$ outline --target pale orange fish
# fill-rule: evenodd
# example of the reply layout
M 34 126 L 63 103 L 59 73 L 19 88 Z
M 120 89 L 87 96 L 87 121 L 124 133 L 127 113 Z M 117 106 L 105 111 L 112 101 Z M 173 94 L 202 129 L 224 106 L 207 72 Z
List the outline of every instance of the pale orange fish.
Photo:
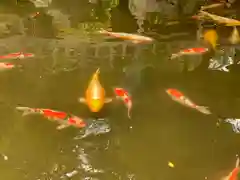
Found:
M 239 180 L 240 171 L 239 162 L 239 157 L 237 156 L 236 164 L 235 165 L 234 169 L 230 172 L 228 176 L 222 178 L 222 180 Z
M 167 89 L 166 92 L 172 99 L 173 100 L 185 106 L 190 108 L 195 109 L 200 112 L 204 114 L 207 114 L 208 115 L 212 113 L 208 110 L 208 107 L 202 106 L 200 106 L 194 103 L 181 92 L 179 90 L 170 88 L 171 89 Z
M 202 10 L 200 10 L 198 15 L 196 16 L 192 16 L 194 17 L 201 18 L 199 19 L 204 18 L 208 18 L 220 24 L 225 24 L 227 26 L 238 26 L 240 25 L 240 21 L 236 20 L 237 19 L 228 18 L 216 15 L 206 12 Z
M 214 8 L 224 6 L 224 3 L 217 3 L 213 4 L 204 6 L 201 6 L 201 10 L 211 9 Z
M 88 87 L 85 93 L 85 98 L 81 97 L 80 99 L 79 97 L 79 102 L 84 103 L 88 106 L 91 112 L 99 112 L 102 108 L 105 103 L 108 103 L 112 101 L 112 98 L 106 98 L 105 95 L 105 90 L 102 86 L 99 80 L 99 76 L 98 78 L 100 71 L 99 67 L 96 72 L 94 74 L 90 82 L 89 83 Z
M 102 31 L 99 31 L 99 33 L 111 36 L 117 38 L 119 38 L 125 40 L 130 40 L 132 42 L 137 44 L 138 43 L 150 43 L 154 40 L 152 38 L 141 35 L 136 34 L 132 34 L 120 32 L 112 32 L 104 30 L 100 30 Z

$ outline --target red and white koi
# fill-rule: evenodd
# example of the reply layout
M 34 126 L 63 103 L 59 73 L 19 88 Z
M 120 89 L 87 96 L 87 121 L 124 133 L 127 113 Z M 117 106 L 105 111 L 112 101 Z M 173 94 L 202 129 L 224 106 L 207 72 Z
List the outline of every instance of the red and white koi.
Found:
M 49 109 L 38 108 L 22 107 L 16 107 L 16 109 L 23 112 L 22 116 L 37 114 L 43 115 L 43 116 L 49 120 L 53 121 L 57 121 L 60 125 L 55 129 L 59 130 L 63 129 L 67 127 L 72 126 L 78 128 L 82 128 L 86 126 L 86 124 L 83 119 L 78 117 L 74 115 L 59 111 L 57 111 Z
M 128 92 L 124 89 L 122 88 L 114 88 L 114 90 L 116 97 L 121 99 L 124 103 L 128 110 L 128 118 L 131 119 L 132 102 L 132 99 Z
M 147 42 L 148 43 L 152 42 L 153 40 L 152 38 L 137 34 L 133 34 L 120 32 L 112 32 L 104 30 L 100 30 L 102 31 L 99 31 L 99 33 L 111 36 L 111 37 L 118 38 L 125 40 L 129 40 L 134 43 L 136 44 L 141 43 Z
M 240 175 L 240 169 L 239 165 L 240 159 L 239 161 L 239 156 L 237 156 L 236 164 L 235 165 L 234 169 L 230 172 L 228 176 L 222 178 L 222 180 L 238 180 L 238 176 Z
M 195 55 L 202 54 L 208 51 L 210 49 L 206 48 L 198 47 L 200 48 L 190 48 L 182 50 L 177 53 L 171 55 L 171 59 L 173 59 L 177 57 L 179 57 L 185 55 Z
M 0 60 L 3 59 L 18 59 L 31 58 L 36 56 L 32 53 L 28 53 L 18 52 L 16 53 L 12 53 L 5 55 L 0 56 Z
M 166 92 L 172 99 L 173 100 L 185 106 L 190 108 L 195 109 L 200 112 L 204 114 L 208 114 L 207 115 L 211 114 L 210 109 L 209 111 L 208 107 L 202 106 L 197 105 L 188 98 L 181 92 L 176 89 L 175 89 L 169 88 L 171 89 L 167 89 Z
M 0 71 L 9 70 L 14 68 L 17 67 L 13 64 L 12 63 L 0 62 Z

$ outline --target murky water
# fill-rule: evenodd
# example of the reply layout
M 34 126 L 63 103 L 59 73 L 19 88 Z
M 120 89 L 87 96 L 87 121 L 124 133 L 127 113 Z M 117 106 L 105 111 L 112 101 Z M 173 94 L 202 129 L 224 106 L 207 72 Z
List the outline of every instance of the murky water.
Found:
M 56 124 L 38 116 L 22 117 L 20 113 L 15 110 L 15 106 L 23 106 L 47 108 L 68 112 L 87 119 L 92 122 L 90 113 L 85 105 L 78 103 L 77 99 L 83 95 L 91 74 L 95 68 L 76 69 L 68 72 L 54 73 L 43 71 L 41 65 L 41 59 L 37 58 L 22 60 L 23 68 L 1 73 L 0 78 L 1 85 L 0 90 L 0 155 L 0 176 L 2 180 L 57 180 L 61 179 L 122 180 L 160 180 L 203 179 L 207 177 L 214 179 L 218 179 L 234 166 L 235 160 L 235 155 L 239 153 L 240 141 L 239 136 L 233 133 L 230 125 L 223 123 L 220 127 L 216 127 L 217 115 L 233 117 L 240 117 L 240 101 L 238 79 L 238 73 L 211 72 L 193 73 L 165 73 L 159 72 L 148 78 L 146 83 L 138 80 L 139 73 L 130 80 L 115 69 L 107 68 L 101 72 L 101 81 L 107 91 L 107 96 L 113 97 L 112 87 L 124 85 L 127 89 L 131 90 L 133 98 L 133 120 L 128 119 L 125 107 L 120 103 L 114 102 L 105 106 L 102 113 L 103 117 L 102 124 L 95 126 L 99 128 L 108 129 L 106 133 L 79 138 L 82 131 L 71 127 L 60 131 L 56 130 Z M 209 106 L 215 114 L 207 116 L 173 102 L 165 92 L 165 88 L 178 88 L 198 104 Z M 161 61 L 166 55 L 159 53 L 155 58 Z M 131 54 L 123 60 L 128 61 L 136 57 Z M 168 167 L 168 161 L 175 163 L 175 168 Z M 141 57 L 145 60 L 150 60 L 148 55 Z M 105 58 L 100 55 L 96 60 L 100 60 Z M 118 61 L 124 61 L 120 58 L 114 59 Z M 43 61 L 48 63 L 48 58 Z

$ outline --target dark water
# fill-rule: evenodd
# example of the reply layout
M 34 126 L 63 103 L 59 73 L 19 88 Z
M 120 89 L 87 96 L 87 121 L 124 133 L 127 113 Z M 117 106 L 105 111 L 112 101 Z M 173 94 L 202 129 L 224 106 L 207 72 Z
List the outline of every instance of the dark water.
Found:
M 76 140 L 73 138 L 79 135 L 80 130 L 72 128 L 56 131 L 56 124 L 36 116 L 22 117 L 20 113 L 15 111 L 16 106 L 23 106 L 47 108 L 68 112 L 87 119 L 91 117 L 86 106 L 77 102 L 77 98 L 84 95 L 92 70 L 86 69 L 79 69 L 69 72 L 47 74 L 39 70 L 36 59 L 24 61 L 24 69 L 0 73 L 0 92 L 0 115 L 1 119 L 0 132 L 1 136 L 0 147 L 0 153 L 7 156 L 9 160 L 4 160 L 4 157 L 0 158 L 0 176 L 2 180 L 22 180 L 26 179 L 55 180 L 67 178 L 65 174 L 75 170 L 79 172 L 70 179 L 86 179 L 113 180 L 118 179 L 125 180 L 129 179 L 144 180 L 176 180 L 189 179 L 200 180 L 207 176 L 211 179 L 219 179 L 229 171 L 235 164 L 235 155 L 239 153 L 240 143 L 238 135 L 233 133 L 230 125 L 222 123 L 220 127 L 216 127 L 217 115 L 229 117 L 240 117 L 240 101 L 239 96 L 238 74 L 217 72 L 185 73 L 166 73 L 156 72 L 145 80 L 148 82 L 142 81 L 133 87 L 135 78 L 129 83 L 125 83 L 125 87 L 132 90 L 133 102 L 133 120 L 128 120 L 126 110 L 122 104 L 114 102 L 105 106 L 103 112 L 104 116 L 111 128 L 111 132 L 101 135 Z M 207 116 L 182 106 L 172 101 L 165 92 L 165 88 L 176 88 L 180 90 L 198 104 L 209 106 L 214 114 Z M 101 81 L 105 88 L 109 97 L 113 96 L 111 88 L 128 81 L 125 77 L 120 75 L 114 70 L 100 72 Z M 175 163 L 175 168 L 168 167 L 168 161 Z M 156 57 L 160 60 L 163 58 L 160 54 Z M 129 62 L 133 57 L 128 57 Z M 144 59 L 149 59 L 148 55 Z

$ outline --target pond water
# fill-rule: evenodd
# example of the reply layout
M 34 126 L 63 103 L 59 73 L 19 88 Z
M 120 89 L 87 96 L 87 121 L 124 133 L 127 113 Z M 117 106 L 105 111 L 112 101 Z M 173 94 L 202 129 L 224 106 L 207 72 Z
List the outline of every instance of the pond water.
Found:
M 1 85 L 0 90 L 0 155 L 0 176 L 2 180 L 53 180 L 68 179 L 77 180 L 81 179 L 102 180 L 180 180 L 199 180 L 209 177 L 208 179 L 220 179 L 222 175 L 226 175 L 235 163 L 235 155 L 239 153 L 240 143 L 239 135 L 234 133 L 229 124 L 222 124 L 218 128 L 216 124 L 218 115 L 229 117 L 240 117 L 240 87 L 238 83 L 238 73 L 227 73 L 218 71 L 181 73 L 166 73 L 156 72 L 144 82 L 134 78 L 129 81 L 116 70 L 112 69 L 101 72 L 100 77 L 101 82 L 106 89 L 107 97 L 113 97 L 112 87 L 121 86 L 124 82 L 124 87 L 131 90 L 133 101 L 132 120 L 128 119 L 126 110 L 123 104 L 116 102 L 105 105 L 102 114 L 103 122 L 95 125 L 92 131 L 102 130 L 102 134 L 88 136 L 84 138 L 75 138 L 81 135 L 81 130 L 70 127 L 60 131 L 56 129 L 57 124 L 49 121 L 40 116 L 22 117 L 20 113 L 15 110 L 15 106 L 23 106 L 53 109 L 71 113 L 92 122 L 92 115 L 86 106 L 78 102 L 78 98 L 84 95 L 89 79 L 94 70 L 86 68 L 76 69 L 68 72 L 46 73 L 37 69 L 40 64 L 37 57 L 29 60 L 22 60 L 23 68 L 1 73 L 0 78 Z M 209 106 L 213 114 L 208 116 L 180 105 L 170 99 L 164 90 L 168 88 L 176 88 L 183 92 L 197 104 Z M 174 169 L 168 166 L 169 161 L 175 164 Z M 157 59 L 162 60 L 164 56 L 159 53 Z M 125 61 L 130 61 L 134 57 L 129 56 Z M 148 60 L 150 56 L 143 56 L 142 59 Z M 101 55 L 97 58 L 100 62 Z

